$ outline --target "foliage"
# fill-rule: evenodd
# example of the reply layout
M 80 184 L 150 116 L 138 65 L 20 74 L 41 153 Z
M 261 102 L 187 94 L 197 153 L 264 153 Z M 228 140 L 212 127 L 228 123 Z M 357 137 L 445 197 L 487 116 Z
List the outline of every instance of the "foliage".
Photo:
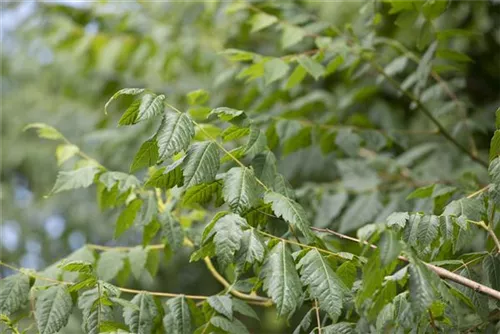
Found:
M 25 126 L 25 130 L 58 144 L 55 150 L 59 172 L 49 197 L 62 202 L 70 190 L 95 191 L 92 207 L 102 210 L 95 219 L 108 237 L 120 241 L 124 246 L 88 244 L 40 273 L 1 263 L 17 273 L 0 280 L 0 309 L 2 323 L 14 332 L 33 327 L 43 334 L 80 331 L 70 324 L 73 318 L 84 333 L 248 333 L 254 331 L 309 333 L 402 333 L 499 331 L 500 269 L 499 215 L 500 197 L 499 121 L 492 123 L 492 105 L 499 102 L 495 96 L 486 105 L 475 101 L 467 80 L 474 80 L 473 68 L 484 71 L 472 49 L 491 42 L 484 38 L 477 42 L 479 32 L 498 35 L 498 27 L 482 25 L 473 13 L 499 8 L 485 3 L 459 3 L 429 0 L 409 2 L 389 1 L 346 4 L 352 14 L 335 18 L 336 25 L 321 17 L 339 5 L 237 1 L 205 4 L 166 5 L 180 13 L 159 36 L 178 33 L 182 50 L 174 52 L 157 36 L 144 34 L 139 23 L 127 25 L 128 14 L 115 13 L 120 25 L 100 11 L 101 3 L 89 10 L 42 4 L 43 16 L 55 18 L 48 42 L 64 60 L 75 52 L 69 49 L 78 45 L 91 53 L 77 55 L 83 61 L 71 71 L 86 74 L 91 68 L 118 76 L 111 90 L 100 86 L 88 96 L 101 103 L 91 125 L 103 151 L 90 156 L 85 148 L 69 139 L 69 128 L 58 128 L 50 117 Z M 175 274 L 165 275 L 165 267 L 180 262 L 187 267 L 187 253 L 193 265 L 201 261 L 206 270 L 193 280 L 199 294 L 167 289 Z M 207 50 L 203 38 L 219 30 L 223 36 L 218 54 Z M 98 34 L 87 38 L 75 21 L 90 24 L 91 19 L 103 26 Z M 264 318 L 262 309 L 268 308 L 282 321 L 274 328 L 256 321 Z M 207 272 L 224 287 L 220 290 L 204 289 Z M 138 22 L 154 14 L 163 5 L 151 3 L 147 14 L 137 13 Z M 187 88 L 170 88 L 167 84 L 186 84 Z M 232 18 L 214 24 L 222 14 Z M 190 28 L 199 33 L 193 41 Z M 95 217 L 89 210 L 86 221 Z

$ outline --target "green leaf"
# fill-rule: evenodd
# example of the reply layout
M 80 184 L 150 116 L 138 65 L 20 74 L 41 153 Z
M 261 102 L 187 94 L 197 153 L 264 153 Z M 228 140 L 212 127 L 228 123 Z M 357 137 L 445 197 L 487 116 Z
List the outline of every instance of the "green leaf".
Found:
M 232 321 L 233 317 L 233 309 L 232 298 L 229 296 L 224 295 L 222 296 L 212 296 L 207 299 L 208 304 L 217 312 L 225 316 Z
M 14 313 L 20 309 L 27 302 L 29 298 L 30 286 L 30 277 L 24 274 L 20 273 L 13 275 L 9 276 L 0 280 L 0 314 L 5 314 L 8 316 Z
M 136 154 L 132 163 L 130 167 L 130 174 L 144 167 L 147 167 L 155 165 L 159 158 L 158 145 L 155 137 L 144 142 L 141 146 Z
M 272 203 L 272 209 L 277 217 L 282 217 L 282 219 L 291 224 L 304 234 L 309 240 L 314 240 L 313 234 L 310 229 L 310 225 L 305 211 L 303 207 L 298 203 L 288 197 L 273 191 L 268 191 L 264 197 L 264 203 Z
M 348 196 L 346 192 L 338 192 L 340 193 L 333 194 L 327 193 L 323 194 L 314 222 L 314 226 L 324 228 L 330 225 L 333 219 L 337 217 L 344 206 L 347 202 Z
M 340 322 L 338 323 L 326 326 L 322 328 L 322 333 L 325 334 L 353 334 L 357 332 L 356 329 L 356 323 Z
M 67 323 L 73 307 L 73 302 L 70 294 L 66 286 L 62 285 L 58 285 L 49 288 L 41 293 L 36 302 L 35 311 L 37 324 L 40 334 L 49 334 L 58 333 Z
M 484 271 L 488 276 L 489 283 L 492 288 L 496 290 L 500 290 L 500 257 L 498 254 L 496 255 L 489 254 L 485 256 L 482 264 Z
M 298 65 L 293 71 L 285 85 L 285 89 L 288 90 L 292 89 L 292 88 L 301 83 L 306 76 L 307 75 L 307 71 L 300 65 Z
M 251 30 L 251 34 L 266 28 L 272 25 L 278 21 L 278 19 L 274 16 L 264 13 L 260 12 L 252 17 L 251 22 L 252 26 Z
M 192 91 L 187 94 L 188 102 L 191 105 L 201 105 L 207 102 L 209 98 L 209 96 L 208 92 L 202 89 L 197 89 L 199 90 Z
M 448 49 L 438 49 L 436 53 L 436 57 L 459 62 L 472 62 L 472 59 L 467 55 L 463 53 Z
M 220 181 L 215 181 L 210 183 L 203 183 L 189 188 L 185 193 L 182 200 L 182 204 L 186 206 L 190 206 L 194 204 L 204 204 L 210 202 L 214 194 L 215 194 L 221 189 Z
M 410 274 L 409 282 L 410 296 L 411 302 L 414 308 L 418 313 L 425 313 L 435 299 L 436 301 L 436 296 L 431 284 L 433 280 L 431 277 L 432 273 L 424 264 L 419 261 L 412 260 L 409 269 L 409 276 Z
M 437 236 L 440 222 L 439 217 L 434 215 L 424 216 L 420 224 L 417 237 L 418 241 L 421 245 L 425 247 L 430 246 L 433 241 Z
M 404 228 L 409 218 L 409 214 L 406 212 L 393 212 L 387 219 L 387 226 L 392 227 L 396 225 L 402 228 Z
M 334 58 L 328 63 L 326 68 L 325 75 L 328 75 L 334 73 L 339 67 L 341 65 L 344 63 L 344 58 L 340 55 Z
M 301 42 L 302 40 L 306 35 L 306 31 L 303 29 L 299 27 L 292 25 L 288 24 L 284 24 L 282 25 L 283 31 L 281 42 L 282 48 L 285 49 L 289 48 Z
M 214 238 L 215 250 L 219 264 L 224 268 L 232 262 L 235 254 L 241 247 L 241 240 L 243 236 L 242 226 L 247 225 L 245 219 L 235 214 L 228 214 L 217 220 L 213 228 L 215 234 Z
M 98 283 L 100 287 L 85 291 L 81 294 L 78 300 L 78 307 L 82 310 L 83 318 L 82 328 L 85 333 L 90 334 L 97 334 L 101 332 L 101 326 L 103 322 L 112 320 L 112 310 L 110 306 L 105 305 L 111 303 L 107 297 L 108 296 L 116 297 L 116 294 L 105 288 L 104 283 Z
M 273 247 L 262 269 L 261 274 L 264 283 L 263 287 L 276 305 L 278 316 L 290 316 L 300 306 L 302 297 L 302 285 L 294 264 L 293 259 L 286 246 L 285 242 L 281 241 Z
M 329 264 L 316 248 L 308 252 L 300 261 L 297 267 L 300 268 L 301 279 L 304 285 L 308 286 L 311 297 L 317 300 L 321 309 L 328 313 L 331 318 L 335 321 L 337 320 L 341 312 L 342 306 L 342 301 L 346 288 L 343 283 Z
M 205 141 L 193 144 L 189 149 L 185 161 L 185 165 L 183 173 L 184 177 L 184 183 L 185 189 L 189 189 L 190 187 L 198 185 L 202 183 L 208 183 L 213 182 L 220 165 L 218 148 L 214 142 Z
M 181 167 L 185 158 L 181 158 L 170 165 L 166 167 L 163 167 L 154 172 L 154 173 L 148 180 L 145 185 L 146 186 L 163 189 L 164 190 L 172 188 L 175 186 L 181 186 L 183 182 L 183 176 Z
M 312 76 L 317 80 L 325 73 L 325 69 L 322 65 L 311 58 L 307 56 L 303 55 L 297 58 L 298 63 Z
M 279 58 L 274 58 L 264 63 L 264 76 L 265 84 L 268 85 L 284 77 L 287 73 L 289 69 L 289 65 L 285 62 Z
M 192 334 L 192 326 L 191 315 L 188 304 L 184 296 L 178 296 L 167 301 L 167 312 L 163 320 L 164 327 L 169 330 L 169 333 L 176 334 Z
M 259 200 L 260 188 L 256 181 L 255 176 L 250 168 L 237 167 L 233 167 L 226 173 L 224 178 L 223 193 L 224 199 L 234 213 L 240 214 L 257 205 Z
M 238 110 L 226 107 L 221 107 L 213 109 L 210 113 L 209 116 L 213 115 L 217 115 L 218 118 L 224 121 L 231 121 L 240 117 L 245 116 L 244 111 L 240 110 Z
M 490 145 L 489 158 L 490 161 L 499 156 L 500 154 L 500 131 L 498 130 L 496 130 L 493 137 L 492 137 Z
M 382 234 L 381 239 L 379 243 L 380 254 L 381 260 L 382 265 L 385 267 L 392 263 L 399 255 L 402 249 L 402 246 L 399 241 L 395 232 L 391 230 L 387 230 Z
M 124 261 L 126 257 L 126 253 L 118 251 L 113 249 L 105 252 L 101 253 L 100 257 L 97 263 L 97 268 L 96 268 L 99 278 L 105 281 L 109 281 L 116 277 L 119 272 L 124 266 Z
M 92 263 L 84 261 L 64 261 L 58 265 L 62 270 L 72 272 L 76 272 L 86 274 L 91 274 L 93 271 L 93 267 Z
M 118 238 L 133 225 L 138 212 L 142 205 L 142 200 L 138 199 L 134 199 L 133 201 L 128 204 L 126 208 L 122 211 L 117 220 L 115 229 L 114 238 L 116 239 Z
M 194 126 L 192 121 L 187 113 L 167 113 L 163 120 L 161 125 L 157 133 L 157 138 L 159 153 L 159 158 L 164 159 L 169 158 L 178 153 L 188 148 L 191 141 L 195 134 Z
M 153 329 L 154 324 L 154 320 L 159 314 L 158 310 L 153 297 L 149 294 L 145 293 L 136 294 L 131 301 L 132 304 L 136 306 L 135 308 L 125 307 L 123 313 L 123 317 L 131 332 L 141 334 L 151 334 Z
M 336 272 L 339 277 L 349 289 L 352 288 L 353 285 L 357 278 L 357 269 L 355 265 L 351 262 L 350 261 L 346 261 L 338 267 Z
M 237 261 L 246 264 L 252 264 L 256 262 L 260 263 L 263 261 L 265 253 L 265 249 L 263 244 L 260 238 L 254 229 L 244 230 L 241 242 L 241 247 L 238 253 Z
M 236 298 L 232 298 L 233 310 L 233 311 L 241 314 L 248 317 L 258 320 L 260 320 L 258 316 L 251 306 L 250 306 L 245 302 Z
M 381 209 L 382 205 L 380 202 L 379 196 L 377 192 L 371 192 L 371 193 L 360 195 L 356 197 L 356 198 L 349 207 L 344 214 L 341 220 L 340 225 L 339 232 L 344 233 L 355 230 L 369 222 L 374 218 Z
M 435 186 L 433 183 L 432 185 L 421 187 L 417 189 L 411 193 L 406 197 L 407 200 L 417 198 L 424 198 L 431 197 Z
M 246 136 L 250 133 L 250 129 L 247 127 L 242 127 L 244 128 L 234 125 L 233 125 L 225 129 L 221 135 L 223 140 L 225 141 L 229 141 L 241 138 Z
M 184 234 L 180 224 L 168 211 L 166 211 L 158 215 L 158 219 L 161 225 L 162 231 L 165 236 L 166 236 L 168 243 L 173 251 L 176 252 L 182 247 L 184 238 Z
M 106 114 L 108 112 L 108 108 L 111 102 L 112 102 L 122 95 L 137 95 L 142 94 L 145 90 L 146 89 L 138 88 L 124 88 L 126 89 L 122 89 L 115 93 L 108 101 L 105 105 L 104 109 Z
M 302 319 L 299 324 L 294 331 L 293 334 L 299 334 L 303 332 L 307 332 L 312 322 L 312 316 L 315 310 L 316 309 L 310 309 L 305 315 Z
M 262 153 L 257 154 L 253 159 L 251 164 L 253 168 L 255 176 L 268 187 L 273 187 L 275 178 L 277 173 L 276 160 L 274 153 L 270 151 L 267 151 Z
M 27 125 L 23 128 L 23 132 L 32 128 L 37 129 L 37 133 L 40 138 L 55 140 L 64 138 L 64 137 L 58 130 L 51 126 L 44 123 L 32 123 Z
M 128 257 L 131 268 L 132 273 L 138 281 L 141 277 L 145 268 L 148 256 L 148 251 L 145 247 L 137 246 L 133 248 L 128 252 Z
M 147 94 L 142 97 L 137 117 L 136 122 L 144 121 L 162 114 L 164 110 L 164 106 L 165 96 L 161 94 L 156 96 L 151 94 Z
M 63 191 L 74 189 L 82 188 L 86 188 L 93 184 L 94 178 L 100 171 L 97 167 L 84 167 L 79 169 L 70 171 L 61 171 L 58 175 L 54 186 L 50 193 L 50 194 L 54 194 Z
M 221 329 L 228 333 L 233 334 L 249 334 L 248 330 L 243 323 L 236 318 L 233 318 L 232 321 L 220 316 L 215 316 L 210 319 L 210 323 L 216 327 Z
M 245 155 L 248 156 L 252 157 L 262 152 L 267 149 L 267 140 L 265 135 L 261 130 L 256 127 L 251 126 L 253 127 L 250 128 L 250 133 L 248 141 L 245 148 Z
M 56 151 L 56 155 L 57 161 L 59 166 L 63 164 L 65 162 L 70 159 L 74 156 L 79 152 L 79 148 L 77 146 L 70 144 L 62 144 L 57 147 Z

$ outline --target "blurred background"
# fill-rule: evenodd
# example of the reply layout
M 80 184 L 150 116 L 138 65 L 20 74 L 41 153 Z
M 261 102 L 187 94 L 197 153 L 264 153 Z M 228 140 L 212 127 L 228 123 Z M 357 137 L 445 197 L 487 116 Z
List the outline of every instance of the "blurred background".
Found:
M 81 2 L 73 1 L 4 1 L 1 5 L 1 118 L 1 201 L 0 254 L 3 261 L 19 266 L 41 270 L 87 243 L 108 245 L 140 243 L 140 236 L 131 233 L 117 241 L 112 240 L 117 211 L 101 212 L 96 204 L 95 189 L 73 191 L 46 198 L 54 182 L 59 168 L 54 155 L 56 144 L 21 130 L 29 122 L 44 122 L 57 128 L 70 140 L 110 169 L 125 172 L 142 142 L 150 136 L 154 124 L 142 124 L 132 127 L 116 128 L 121 109 L 119 104 L 106 116 L 102 108 L 112 94 L 123 87 L 146 87 L 165 94 L 169 103 L 186 108 L 186 92 L 205 88 L 211 95 L 210 106 L 228 106 L 257 113 L 265 110 L 313 108 L 368 114 L 375 109 L 390 116 L 371 120 L 375 127 L 426 128 L 420 117 L 405 115 L 401 104 L 383 91 L 365 90 L 376 85 L 371 78 L 353 81 L 337 76 L 329 80 L 305 82 L 296 95 L 304 98 L 292 106 L 279 89 L 258 84 L 247 85 L 236 77 L 241 68 L 218 53 L 227 48 L 237 48 L 275 56 L 294 52 L 281 50 L 273 31 L 250 35 L 249 14 L 244 11 L 226 15 L 224 9 L 230 3 L 219 1 L 208 2 L 96 1 Z M 468 29 L 473 33 L 453 42 L 452 47 L 468 55 L 472 61 L 456 64 L 458 76 L 452 70 L 448 80 L 466 107 L 465 121 L 453 129 L 455 136 L 466 138 L 469 130 L 475 136 L 479 152 L 486 152 L 494 126 L 493 113 L 500 104 L 500 4 L 493 1 L 453 1 L 437 24 L 449 29 Z M 207 294 L 219 292 L 220 287 L 207 273 L 202 263 L 188 264 L 189 253 L 184 251 L 160 266 L 157 279 L 128 284 L 163 291 Z M 285 16 L 295 17 L 302 12 L 313 13 L 329 24 L 342 28 L 349 24 L 360 37 L 365 33 L 363 2 L 331 2 L 292 1 L 281 4 Z M 336 178 L 335 170 L 329 167 L 329 160 L 312 147 L 290 154 L 279 162 L 284 173 L 303 194 L 307 194 L 307 183 Z M 397 15 L 390 15 L 382 2 L 381 11 L 387 14 L 377 34 L 390 37 L 414 48 L 416 36 L 413 28 Z M 458 174 L 453 164 L 462 162 L 435 160 L 439 152 L 423 160 L 420 177 L 431 181 L 435 174 L 458 178 L 466 170 L 475 170 L 475 166 L 464 165 Z M 407 147 L 431 141 L 431 138 L 400 137 L 401 144 Z M 279 331 L 280 325 L 271 312 L 262 326 L 267 331 Z M 295 51 L 307 50 L 314 47 L 312 42 L 306 42 Z M 75 322 L 68 327 L 68 332 L 77 333 L 80 326 Z M 1 277 L 10 274 L 8 269 L 0 268 Z

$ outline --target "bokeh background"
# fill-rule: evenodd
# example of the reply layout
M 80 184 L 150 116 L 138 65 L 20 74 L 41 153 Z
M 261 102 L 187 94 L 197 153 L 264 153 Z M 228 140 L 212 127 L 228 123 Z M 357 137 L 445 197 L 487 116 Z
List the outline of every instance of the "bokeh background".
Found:
M 249 86 L 235 77 L 241 68 L 218 53 L 226 48 L 238 48 L 270 55 L 284 54 L 272 32 L 251 35 L 248 23 L 249 13 L 241 12 L 225 15 L 222 2 L 84 1 L 6 1 L 1 3 L 1 114 L 1 202 L 0 253 L 2 261 L 39 270 L 88 243 L 108 245 L 139 243 L 140 236 L 132 233 L 117 241 L 111 240 L 117 212 L 100 212 L 95 200 L 95 189 L 73 191 L 46 198 L 55 180 L 58 168 L 54 154 L 56 143 L 39 139 L 35 133 L 22 132 L 23 127 L 29 122 L 45 122 L 57 128 L 71 141 L 111 170 L 126 171 L 140 144 L 150 136 L 153 124 L 142 124 L 128 128 L 117 128 L 119 104 L 109 115 L 104 115 L 104 104 L 114 92 L 125 87 L 146 87 L 165 94 L 172 105 L 186 106 L 186 92 L 201 88 L 211 92 L 210 106 L 228 106 L 253 111 L 291 108 L 280 96 L 280 92 L 255 85 Z M 466 107 L 465 120 L 453 129 L 455 136 L 467 138 L 469 130 L 475 135 L 479 152 L 486 152 L 493 129 L 493 112 L 500 104 L 500 6 L 498 1 L 454 1 L 437 24 L 450 29 L 468 29 L 471 34 L 454 41 L 452 47 L 468 55 L 473 61 L 458 64 L 460 75 L 449 80 Z M 399 128 L 421 127 L 422 119 L 404 114 L 401 104 L 383 91 L 365 90 L 361 102 L 351 96 L 367 85 L 362 79 L 354 82 L 338 76 L 331 79 L 307 84 L 308 95 L 292 108 L 319 108 L 323 110 L 380 110 L 397 115 L 384 125 Z M 218 292 L 220 287 L 208 274 L 202 264 L 188 264 L 189 253 L 185 250 L 160 266 L 156 281 L 133 282 L 136 286 L 165 291 L 208 294 Z M 333 2 L 291 1 L 283 4 L 293 16 L 302 10 L 314 13 L 326 22 L 341 27 L 349 25 L 361 36 L 364 30 L 363 2 Z M 335 178 L 335 172 L 328 166 L 328 160 L 313 147 L 301 150 L 280 161 L 281 169 L 298 189 L 309 182 Z M 378 32 L 411 47 L 418 37 L 413 28 L 396 15 L 388 15 Z M 422 180 L 431 180 L 436 174 L 447 175 L 453 170 L 452 161 L 439 161 L 434 155 L 434 163 L 423 161 Z M 264 319 L 263 330 L 279 332 L 280 324 L 270 312 Z M 431 140 L 427 138 L 404 137 L 401 142 L 409 146 Z M 77 333 L 80 327 L 73 319 L 67 333 Z M 1 277 L 10 274 L 8 269 L 0 268 Z M 298 45 L 297 50 L 307 50 L 308 46 Z

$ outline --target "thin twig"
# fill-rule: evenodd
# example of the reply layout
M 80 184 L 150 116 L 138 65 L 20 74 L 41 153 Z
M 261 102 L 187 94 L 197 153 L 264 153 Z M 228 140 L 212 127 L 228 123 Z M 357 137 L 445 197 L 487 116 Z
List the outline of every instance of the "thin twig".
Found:
M 316 317 L 318 328 L 318 334 L 321 334 L 322 332 L 321 323 L 319 307 L 317 299 L 315 299 L 314 304 L 315 302 L 315 307 Z
M 496 299 L 500 301 L 500 291 L 496 290 L 474 281 L 459 275 L 440 267 L 424 262 L 427 267 L 433 271 L 439 276 L 444 279 L 448 279 L 454 282 L 472 289 L 476 291 Z M 326 233 L 339 237 L 339 238 L 359 243 L 361 243 L 361 240 L 340 233 L 329 229 L 325 229 L 321 228 L 311 227 L 315 231 Z M 366 245 L 374 249 L 378 247 L 366 241 L 362 242 Z M 398 256 L 398 259 L 405 262 L 410 262 L 407 258 L 402 256 Z
M 465 198 L 469 199 L 474 197 L 480 194 L 489 189 L 490 185 L 487 185 L 482 188 L 478 190 L 473 193 L 470 194 Z
M 439 333 L 438 329 L 435 323 L 434 316 L 433 316 L 431 311 L 429 308 L 428 312 L 430 320 L 431 327 L 433 328 L 435 333 Z

